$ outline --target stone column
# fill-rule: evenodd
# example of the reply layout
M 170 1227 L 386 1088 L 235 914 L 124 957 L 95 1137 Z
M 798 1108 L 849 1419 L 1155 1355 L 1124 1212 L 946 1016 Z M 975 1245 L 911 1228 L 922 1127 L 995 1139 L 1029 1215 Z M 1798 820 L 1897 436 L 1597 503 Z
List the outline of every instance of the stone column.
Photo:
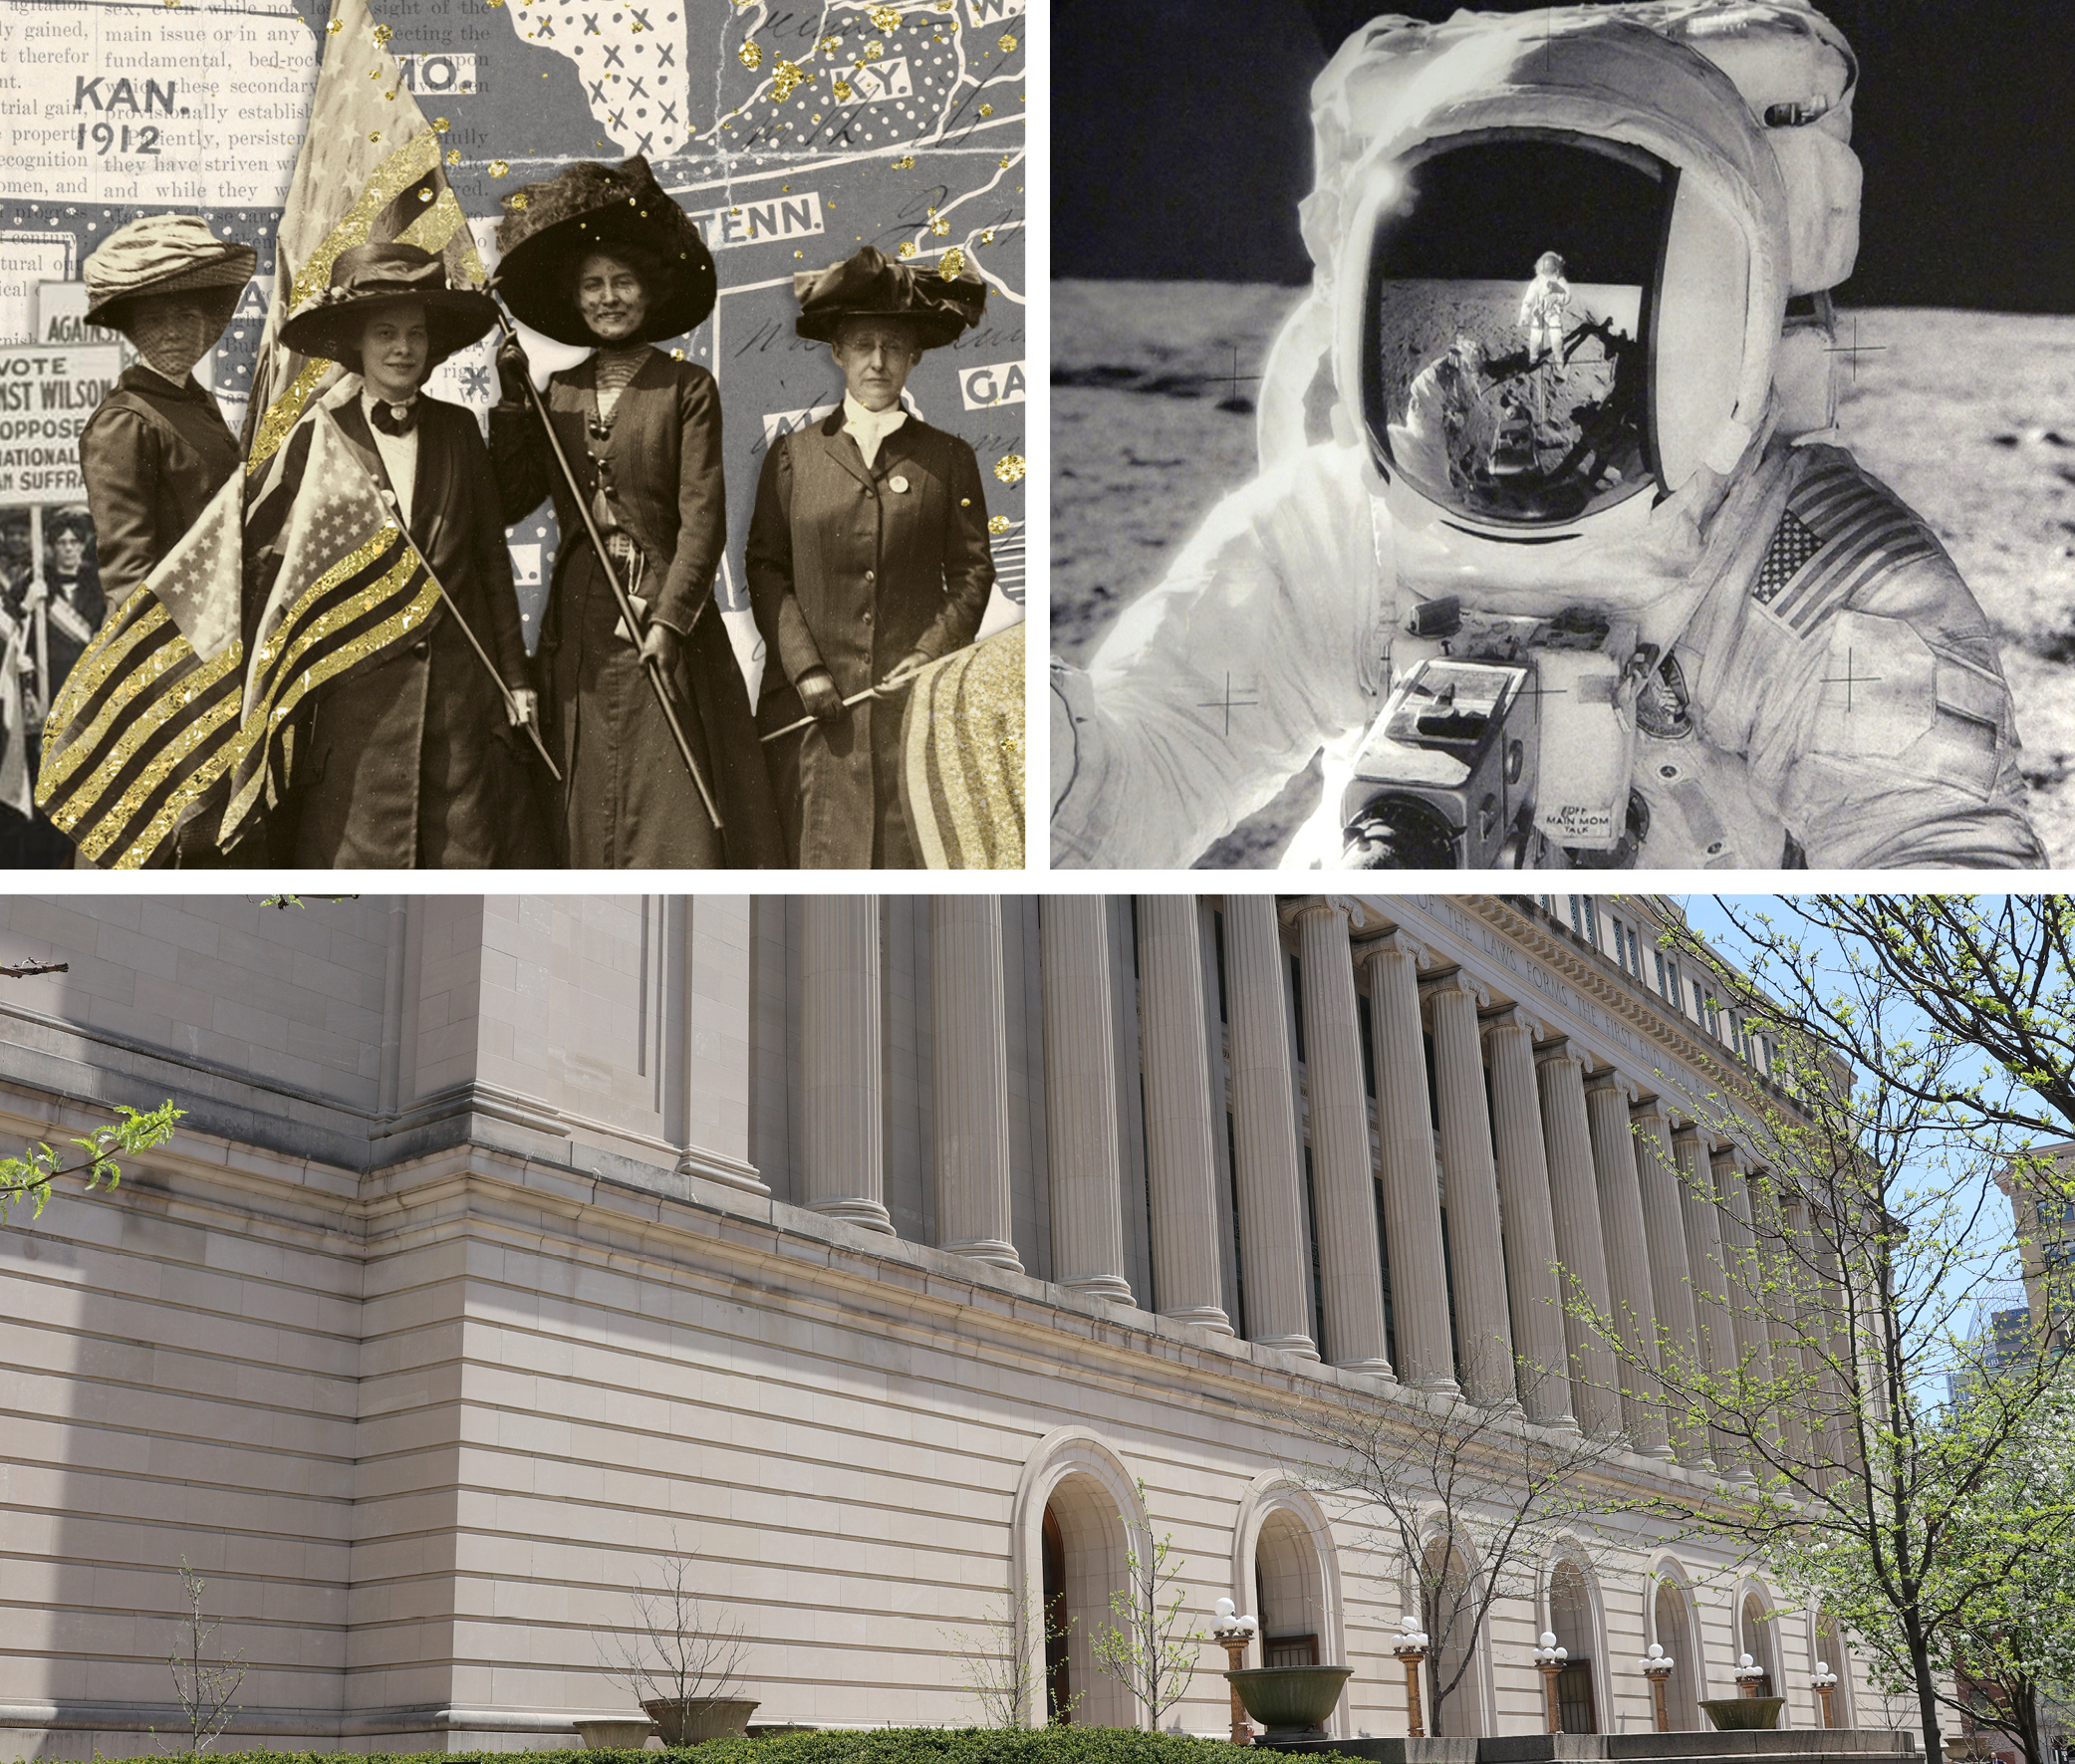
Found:
M 1427 1086 L 1426 1061 L 1416 967 L 1416 946 L 1398 932 L 1363 942 L 1370 989 L 1385 1213 L 1400 1380 L 1423 1388 L 1451 1394 L 1457 1392 L 1448 1313 L 1436 1167 Z
M 1818 1303 L 1829 1350 L 1820 1387 L 1831 1416 L 1829 1448 L 1833 1462 L 1845 1470 L 1855 1469 L 1861 1460 L 1860 1437 L 1853 1423 L 1853 1407 L 1847 1395 L 1846 1373 L 1857 1373 L 1843 1277 L 1840 1234 L 1836 1222 L 1826 1211 L 1809 1213 Z
M 876 894 L 808 895 L 803 902 L 803 1203 L 813 1211 L 873 1230 L 891 1233 L 893 1227 L 884 1199 L 884 1149 L 882 1097 L 882 1022 L 879 898 Z
M 1563 1272 L 1564 1334 L 1571 1373 L 1573 1409 L 1588 1435 L 1604 1440 L 1620 1432 L 1623 1425 L 1618 1365 L 1606 1336 L 1572 1313 L 1576 1304 L 1588 1304 L 1599 1317 L 1613 1313 L 1581 1060 L 1564 1041 L 1544 1050 L 1537 1065 L 1557 1258 Z
M 1231 894 L 1224 901 L 1225 952 L 1238 1204 L 1246 1318 L 1253 1342 L 1304 1358 L 1319 1358 L 1312 1339 L 1300 1149 L 1296 1130 L 1296 1103 L 1281 949 L 1274 899 L 1265 894 Z
M 1227 1335 L 1234 1333 L 1221 1304 L 1215 1181 L 1216 1163 L 1196 897 L 1188 894 L 1143 894 L 1137 897 L 1140 999 L 1155 1295 L 1163 1315 Z
M 1370 1155 L 1367 1099 L 1347 908 L 1331 898 L 1312 898 L 1297 908 L 1309 1113 L 1325 1338 L 1320 1349 L 1333 1366 L 1393 1378 L 1388 1358 L 1374 1177 Z
M 1722 1237 L 1721 1197 L 1714 1181 L 1710 1154 L 1693 1128 L 1686 1127 L 1674 1132 L 1673 1148 L 1681 1183 L 1681 1197 L 1700 1354 L 1711 1380 L 1721 1388 L 1732 1376 L 1738 1358 L 1729 1302 Z M 1747 1480 L 1749 1472 L 1736 1441 L 1718 1427 L 1709 1430 L 1709 1451 L 1716 1467 L 1731 1481 Z
M 1423 988 L 1432 1007 L 1434 1056 L 1446 1221 L 1455 1304 L 1458 1376 L 1471 1399 L 1483 1405 L 1516 1400 L 1512 1333 L 1508 1310 L 1498 1191 L 1478 1023 L 1483 994 L 1475 982 L 1459 971 Z
M 1790 1457 L 1805 1461 L 1807 1454 L 1805 1368 L 1801 1352 L 1801 1325 L 1796 1298 L 1797 1272 L 1788 1245 L 1783 1210 L 1771 1171 L 1754 1171 L 1747 1176 L 1746 1184 L 1761 1285 L 1760 1307 L 1765 1322 L 1773 1383 L 1783 1398 L 1774 1405 L 1780 1446 Z
M 1593 1076 L 1585 1089 L 1616 1337 L 1621 1346 L 1619 1370 L 1624 1425 L 1635 1450 L 1648 1455 L 1670 1458 L 1657 1376 L 1656 1307 L 1629 1110 L 1635 1087 L 1612 1071 Z
M 1040 908 L 1047 1136 L 1050 1155 L 1054 1280 L 1070 1290 L 1122 1305 L 1134 1303 L 1124 1269 L 1114 1038 L 1105 897 L 1094 895 L 1046 895 Z
M 1763 1274 L 1755 1244 L 1744 1154 L 1733 1146 L 1713 1152 L 1711 1161 L 1714 1180 L 1724 1199 L 1721 1214 L 1723 1262 L 1728 1282 L 1729 1307 L 1734 1326 L 1737 1361 L 1748 1378 L 1762 1385 L 1772 1379 L 1769 1333 L 1761 1297 Z
M 1667 1417 L 1679 1461 L 1698 1465 L 1707 1464 L 1705 1431 L 1676 1418 L 1686 1409 L 1691 1370 L 1699 1361 L 1699 1346 L 1679 1176 L 1672 1149 L 1673 1124 L 1670 1110 L 1662 1099 L 1650 1099 L 1632 1112 L 1634 1154 L 1649 1253 L 1651 1282 L 1661 1336 L 1661 1356 L 1668 1353 L 1671 1376 Z
M 1524 1407 L 1528 1418 L 1542 1424 L 1576 1428 L 1568 1378 L 1564 1318 L 1559 1287 L 1548 1168 L 1530 1028 L 1516 1007 L 1506 1007 L 1486 1020 L 1498 1192 L 1503 1221 L 1506 1284 Z
M 987 894 L 933 895 L 930 914 L 931 1026 L 937 1240 L 941 1248 L 1016 1272 L 1023 1268 L 1012 1241 L 1005 1003 L 999 895 Z

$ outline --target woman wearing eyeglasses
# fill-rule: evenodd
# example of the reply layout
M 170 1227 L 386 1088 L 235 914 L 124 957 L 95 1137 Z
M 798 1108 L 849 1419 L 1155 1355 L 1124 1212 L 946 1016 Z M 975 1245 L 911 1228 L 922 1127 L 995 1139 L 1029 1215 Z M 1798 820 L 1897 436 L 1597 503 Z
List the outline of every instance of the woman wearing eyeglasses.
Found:
M 719 395 L 710 373 L 653 345 L 694 331 L 715 304 L 714 265 L 693 224 L 637 157 L 616 168 L 584 162 L 506 199 L 497 287 L 520 320 L 559 342 L 595 346 L 590 359 L 549 378 L 548 412 L 613 570 L 633 599 L 640 629 L 630 630 L 523 382 L 527 358 L 513 342 L 498 357 L 503 399 L 492 412 L 490 439 L 507 522 L 518 522 L 552 494 L 560 537 L 537 655 L 546 738 L 563 773 L 561 829 L 566 863 L 575 868 L 745 868 L 783 865 L 784 843 L 746 690 L 711 591 L 725 539 Z M 654 694 L 645 659 L 658 661 L 688 743 L 714 797 L 725 831 L 716 832 Z

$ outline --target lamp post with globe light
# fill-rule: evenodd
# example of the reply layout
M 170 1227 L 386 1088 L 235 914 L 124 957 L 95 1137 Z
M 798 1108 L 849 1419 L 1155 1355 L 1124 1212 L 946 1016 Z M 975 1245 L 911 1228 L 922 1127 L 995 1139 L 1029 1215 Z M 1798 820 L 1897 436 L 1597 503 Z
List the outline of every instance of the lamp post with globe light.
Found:
M 1554 1633 L 1545 1631 L 1541 1635 L 1539 1644 L 1533 1651 L 1533 1658 L 1544 1679 L 1548 1731 L 1553 1734 L 1563 1731 L 1562 1726 L 1558 1679 L 1568 1660 L 1568 1649 L 1558 1644 Z
M 1431 1638 L 1420 1627 L 1417 1619 L 1407 1615 L 1400 1622 L 1401 1636 L 1393 1644 L 1393 1650 L 1404 1665 L 1407 1684 L 1409 1737 L 1426 1737 L 1423 1717 L 1423 1702 L 1420 1680 L 1420 1668 L 1429 1648 Z
M 1652 1684 L 1657 1732 L 1670 1732 L 1666 1684 L 1676 1668 L 1676 1659 L 1664 1651 L 1663 1644 L 1652 1642 L 1646 1657 L 1639 1662 L 1640 1668 Z
M 1768 1675 L 1765 1668 L 1757 1664 L 1750 1652 L 1744 1652 L 1739 1655 L 1738 1665 L 1733 1675 L 1739 1687 L 1739 1696 L 1746 1698 L 1757 1697 L 1761 1684 Z
M 1258 1632 L 1258 1620 L 1252 1615 L 1238 1615 L 1233 1600 L 1220 1597 L 1215 1603 L 1210 1639 L 1226 1648 L 1229 1672 L 1242 1670 L 1246 1649 Z M 1252 1744 L 1252 1731 L 1237 1684 L 1230 1685 L 1231 1744 L 1244 1746 Z
M 1832 1695 L 1838 1680 L 1837 1674 L 1831 1671 L 1826 1661 L 1817 1660 L 1811 1682 L 1821 1703 L 1823 1725 L 1826 1730 L 1834 1728 L 1835 1724 L 1833 1712 Z

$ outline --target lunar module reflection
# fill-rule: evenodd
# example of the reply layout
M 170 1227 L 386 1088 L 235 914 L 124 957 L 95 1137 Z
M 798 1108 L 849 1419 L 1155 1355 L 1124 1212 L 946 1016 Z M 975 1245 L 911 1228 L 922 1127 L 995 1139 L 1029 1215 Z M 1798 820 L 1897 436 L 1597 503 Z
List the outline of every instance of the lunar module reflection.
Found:
M 1491 281 L 1390 280 L 1378 292 L 1379 342 L 1388 399 L 1393 380 L 1405 388 L 1387 428 L 1390 457 L 1414 484 L 1442 505 L 1501 521 L 1569 519 L 1638 485 L 1646 472 L 1643 357 L 1638 343 L 1641 287 L 1569 283 L 1561 254 L 1543 252 L 1527 287 Z M 1422 360 L 1412 340 L 1453 334 L 1440 355 Z

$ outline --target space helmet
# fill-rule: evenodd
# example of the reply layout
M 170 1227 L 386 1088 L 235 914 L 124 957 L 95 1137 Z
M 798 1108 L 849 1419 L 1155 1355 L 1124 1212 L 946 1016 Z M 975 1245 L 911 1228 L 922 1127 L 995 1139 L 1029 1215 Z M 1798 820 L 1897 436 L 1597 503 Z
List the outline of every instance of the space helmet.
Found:
M 1568 574 L 1577 555 L 1691 539 L 1733 472 L 1782 421 L 1813 428 L 1801 370 L 1830 371 L 1823 349 L 1784 341 L 1829 310 L 1808 299 L 1848 275 L 1857 244 L 1858 166 L 1847 141 L 1855 68 L 1841 34 L 1799 0 L 1639 0 L 1505 16 L 1461 12 L 1441 26 L 1382 18 L 1352 36 L 1313 89 L 1320 177 L 1300 216 L 1318 270 L 1312 300 L 1278 339 L 1262 393 L 1263 459 L 1309 353 L 1331 368 L 1341 438 L 1363 447 L 1399 538 L 1400 572 L 1421 568 L 1452 589 Z

